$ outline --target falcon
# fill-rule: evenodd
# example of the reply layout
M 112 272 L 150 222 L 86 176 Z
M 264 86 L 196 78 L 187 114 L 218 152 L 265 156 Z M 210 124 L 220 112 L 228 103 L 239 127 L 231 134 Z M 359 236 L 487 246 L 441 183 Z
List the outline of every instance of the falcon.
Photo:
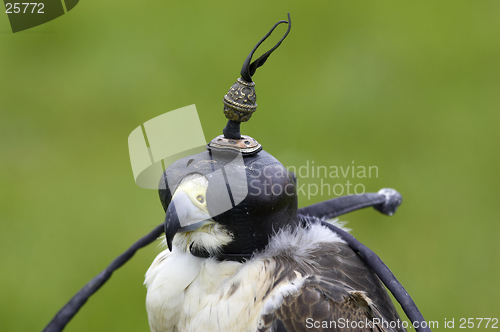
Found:
M 222 135 L 215 138 L 208 144 L 207 151 L 180 159 L 169 166 L 163 174 L 159 187 L 160 199 L 165 210 L 165 236 L 162 243 L 166 248 L 154 260 L 144 277 L 147 288 L 146 305 L 151 332 L 192 332 L 196 331 L 217 332 L 368 331 L 405 331 L 390 298 L 378 277 L 338 234 L 330 229 L 326 223 L 342 228 L 342 224 L 333 219 L 327 220 L 304 214 L 298 208 L 295 177 L 253 138 L 240 134 L 240 123 L 248 120 L 256 108 L 256 95 L 252 76 L 289 33 L 291 25 L 289 21 L 280 21 L 255 47 L 245 61 L 239 78 L 224 98 L 224 113 L 228 121 Z M 288 30 L 276 46 L 251 64 L 251 59 L 256 49 L 280 23 L 288 23 Z

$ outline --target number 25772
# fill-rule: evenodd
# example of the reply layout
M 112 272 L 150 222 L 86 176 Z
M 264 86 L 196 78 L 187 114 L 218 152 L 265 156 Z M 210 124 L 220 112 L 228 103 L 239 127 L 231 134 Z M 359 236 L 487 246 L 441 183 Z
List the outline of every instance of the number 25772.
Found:
M 28 7 L 32 7 L 31 9 L 31 13 L 44 13 L 43 8 L 44 10 L 44 4 L 42 3 L 6 3 L 6 13 L 13 14 L 30 12 L 30 8 Z M 38 7 L 38 11 L 35 11 L 37 7 Z

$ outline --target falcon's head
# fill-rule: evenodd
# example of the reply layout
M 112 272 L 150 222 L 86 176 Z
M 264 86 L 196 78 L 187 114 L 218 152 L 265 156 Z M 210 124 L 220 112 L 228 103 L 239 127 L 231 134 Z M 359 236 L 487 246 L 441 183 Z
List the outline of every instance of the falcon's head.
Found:
M 297 223 L 297 199 L 295 183 L 291 174 L 276 158 L 264 151 L 249 156 L 233 153 L 216 153 L 209 151 L 181 159 L 170 165 L 164 173 L 160 185 L 160 198 L 166 212 L 165 223 L 166 241 L 170 250 L 175 246 L 178 250 L 189 251 L 196 256 L 240 261 L 250 257 L 254 252 L 264 249 L 275 232 L 285 227 L 295 227 Z
M 255 46 L 245 60 L 240 72 L 241 76 L 232 86 L 224 98 L 224 114 L 228 121 L 222 135 L 215 138 L 208 144 L 208 151 L 184 158 L 175 162 L 166 169 L 160 182 L 160 198 L 166 212 L 165 223 L 166 241 L 170 250 L 174 247 L 184 251 L 190 251 L 194 256 L 242 261 L 257 251 L 264 249 L 274 233 L 285 227 L 295 227 L 298 222 L 296 188 L 292 175 L 276 158 L 261 149 L 261 145 L 251 137 L 240 134 L 240 123 L 248 121 L 257 108 L 255 89 L 255 84 L 252 80 L 255 71 L 267 61 L 272 52 L 278 48 L 290 31 L 291 21 L 289 13 L 287 21 L 279 21 Z M 288 24 L 288 29 L 276 45 L 252 62 L 252 57 L 259 46 L 268 38 L 279 24 Z

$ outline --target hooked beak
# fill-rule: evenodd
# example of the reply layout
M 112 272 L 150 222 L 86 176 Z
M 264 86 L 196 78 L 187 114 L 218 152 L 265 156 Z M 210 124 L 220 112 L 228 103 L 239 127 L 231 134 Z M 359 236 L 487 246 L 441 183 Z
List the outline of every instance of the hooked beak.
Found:
M 206 202 L 204 201 L 205 204 L 199 204 L 199 202 L 195 203 L 196 199 L 193 200 L 190 194 L 190 190 L 183 190 L 179 188 L 175 193 L 167 210 L 165 218 L 165 232 L 166 240 L 169 250 L 172 251 L 172 242 L 174 237 L 177 233 L 193 231 L 212 221 L 207 209 L 206 208 Z

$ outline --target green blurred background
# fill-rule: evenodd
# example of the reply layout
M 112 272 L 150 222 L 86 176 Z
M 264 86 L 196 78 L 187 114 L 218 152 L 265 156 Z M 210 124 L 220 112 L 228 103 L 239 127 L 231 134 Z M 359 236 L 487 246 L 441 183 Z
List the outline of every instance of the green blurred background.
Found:
M 427 320 L 437 320 L 442 330 L 444 319 L 460 318 L 500 317 L 499 203 L 500 127 L 500 4 L 499 0 L 472 1 L 274 1 L 223 1 L 213 4 L 203 1 L 84 1 L 64 16 L 33 29 L 12 34 L 6 14 L 0 14 L 0 331 L 40 331 L 71 296 L 137 239 L 163 221 L 163 211 L 155 191 L 138 188 L 133 181 L 126 138 L 133 129 L 155 116 L 191 104 L 196 104 L 207 140 L 220 134 L 225 122 L 222 112 L 222 97 L 239 75 L 241 64 L 255 43 L 279 20 L 291 13 L 293 25 L 290 36 L 255 75 L 259 108 L 249 123 L 242 125 L 242 133 L 253 136 L 285 165 L 299 167 L 308 162 L 328 166 L 378 166 L 379 175 L 370 179 L 340 179 L 363 184 L 368 192 L 391 186 L 403 194 L 404 204 L 391 219 L 371 209 L 344 215 L 355 236 L 375 251 L 384 260 L 412 296 Z M 161 248 L 153 244 L 136 255 L 84 306 L 65 331 L 149 331 L 144 303 L 143 275 Z M 300 207 L 328 199 L 327 195 L 300 196 Z M 273 45 L 285 29 L 283 25 L 260 52 Z M 298 180 L 305 185 L 322 181 L 318 178 Z M 336 179 L 323 179 L 333 185 Z

